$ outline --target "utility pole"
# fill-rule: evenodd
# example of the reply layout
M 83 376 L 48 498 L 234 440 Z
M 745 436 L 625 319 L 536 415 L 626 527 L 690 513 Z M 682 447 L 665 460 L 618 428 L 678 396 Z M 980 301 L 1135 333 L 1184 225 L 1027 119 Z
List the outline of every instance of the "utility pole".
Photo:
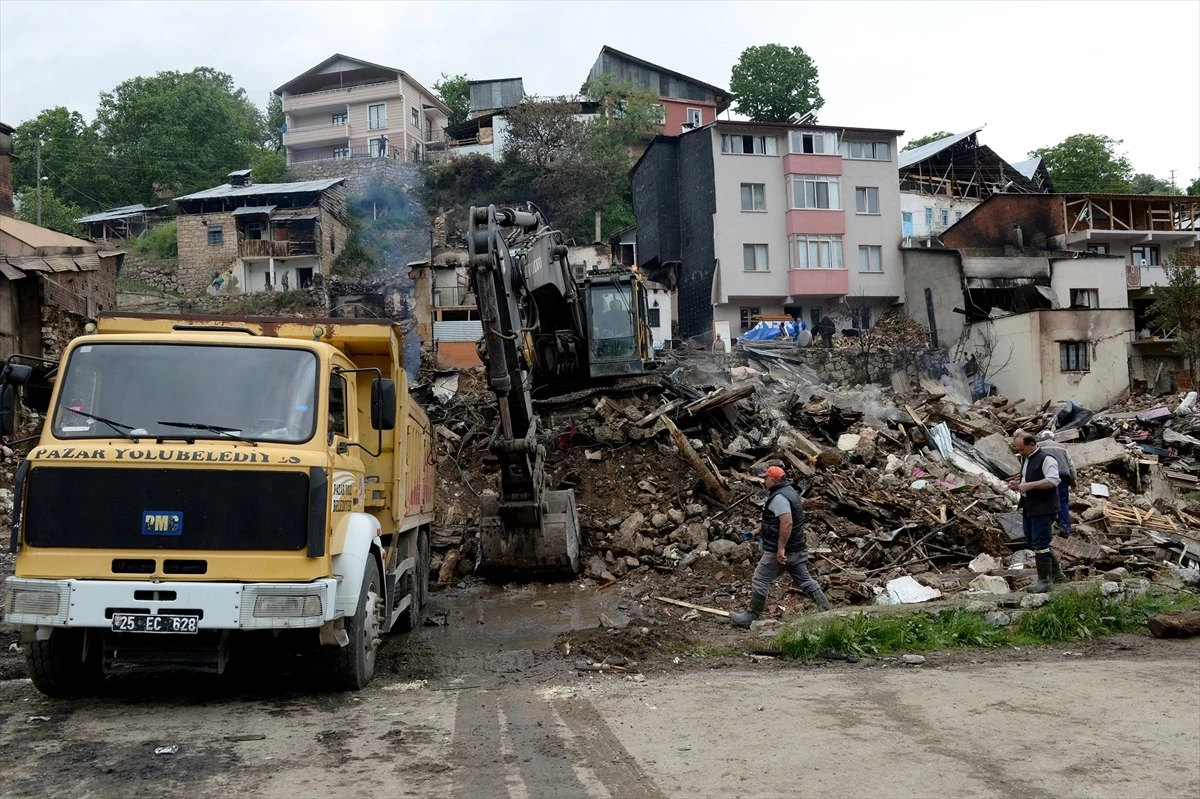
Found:
M 36 224 L 41 227 L 42 217 L 42 188 L 41 167 L 42 141 L 39 136 L 37 143 L 36 154 Z
M 1171 168 L 1170 173 L 1170 195 L 1174 197 L 1176 185 L 1175 182 L 1175 178 L 1176 170 Z

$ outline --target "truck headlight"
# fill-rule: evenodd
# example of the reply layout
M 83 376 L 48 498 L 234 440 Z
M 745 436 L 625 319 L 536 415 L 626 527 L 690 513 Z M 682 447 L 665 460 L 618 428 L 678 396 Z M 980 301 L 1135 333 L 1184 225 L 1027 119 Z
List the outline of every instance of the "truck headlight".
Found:
M 5 608 L 6 615 L 58 616 L 60 609 L 60 592 L 56 590 L 40 590 L 25 588 L 14 588 L 9 591 Z
M 274 617 L 302 618 L 323 616 L 321 596 L 313 595 L 261 595 L 256 597 L 253 612 L 255 618 Z

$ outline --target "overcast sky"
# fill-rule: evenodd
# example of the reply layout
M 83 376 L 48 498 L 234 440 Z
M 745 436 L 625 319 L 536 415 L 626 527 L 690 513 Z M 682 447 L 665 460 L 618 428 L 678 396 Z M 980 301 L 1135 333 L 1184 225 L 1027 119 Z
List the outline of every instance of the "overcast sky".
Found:
M 823 124 L 904 129 L 911 138 L 938 130 L 958 132 L 986 124 L 980 139 L 1011 161 L 1023 160 L 1030 149 L 1054 144 L 1073 133 L 1098 133 L 1120 140 L 1135 169 L 1168 179 L 1172 168 L 1181 187 L 1200 175 L 1200 1 L 1151 2 L 734 2 L 502 2 L 220 2 L 89 2 L 0 0 L 0 119 L 14 126 L 48 107 L 64 105 L 92 119 L 98 94 L 133 76 L 207 65 L 227 72 L 261 105 L 273 89 L 336 52 L 403 69 L 430 88 L 441 73 L 465 73 L 472 79 L 521 76 L 530 95 L 574 94 L 605 44 L 704 81 L 727 88 L 732 66 L 745 46 L 772 43 L 801 46 L 815 59 L 826 104 L 819 117 Z

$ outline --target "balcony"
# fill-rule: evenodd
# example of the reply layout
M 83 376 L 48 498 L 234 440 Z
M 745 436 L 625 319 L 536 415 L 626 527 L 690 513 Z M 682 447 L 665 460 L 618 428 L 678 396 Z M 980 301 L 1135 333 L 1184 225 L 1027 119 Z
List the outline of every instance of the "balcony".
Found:
M 849 286 L 848 269 L 793 269 L 788 272 L 788 290 L 791 297 L 806 296 L 843 296 L 849 294 Z
M 287 149 L 288 165 L 315 162 L 337 160 L 356 160 L 382 157 L 375 146 L 363 145 L 348 147 L 342 145 L 337 147 L 331 146 L 317 147 L 309 149 Z M 388 146 L 387 160 L 411 163 L 424 160 L 411 151 L 407 152 L 393 144 Z M 397 134 L 396 139 L 400 138 Z
M 293 128 L 285 132 L 283 140 L 285 145 L 293 147 L 318 145 L 323 144 L 338 144 L 347 142 L 351 134 L 349 125 L 327 123 Z
M 462 285 L 457 287 L 433 287 L 433 303 L 435 307 L 446 308 L 476 307 L 475 293 L 468 287 Z
M 337 88 L 303 94 L 290 95 L 284 99 L 284 111 L 290 113 L 328 109 L 344 109 L 347 103 L 395 99 L 400 97 L 399 81 L 388 81 Z
M 276 241 L 264 239 L 260 240 L 243 240 L 238 244 L 239 257 L 246 258 L 279 258 L 316 255 L 316 247 L 314 241 Z

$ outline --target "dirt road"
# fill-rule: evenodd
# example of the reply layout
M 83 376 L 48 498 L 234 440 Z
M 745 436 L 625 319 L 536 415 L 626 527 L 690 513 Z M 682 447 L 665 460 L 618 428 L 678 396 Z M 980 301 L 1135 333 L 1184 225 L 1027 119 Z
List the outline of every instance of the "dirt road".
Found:
M 451 625 L 420 630 L 411 641 L 391 641 L 385 671 L 361 694 L 309 694 L 303 676 L 123 681 L 112 695 L 78 702 L 45 700 L 24 679 L 0 681 L 0 746 L 6 755 L 0 793 L 21 796 L 326 796 L 347 791 L 370 796 L 541 797 L 799 796 L 1195 796 L 1200 766 L 1200 643 L 1137 641 L 1129 652 L 1106 645 L 1080 657 L 1065 646 L 1032 654 L 930 655 L 928 664 L 914 669 L 880 661 L 807 667 L 743 663 L 719 669 L 658 668 L 640 682 L 622 676 L 579 676 L 551 646 L 558 633 L 582 623 L 575 597 L 504 600 L 469 594 L 438 600 Z M 176 754 L 154 754 L 155 747 L 176 746 Z

